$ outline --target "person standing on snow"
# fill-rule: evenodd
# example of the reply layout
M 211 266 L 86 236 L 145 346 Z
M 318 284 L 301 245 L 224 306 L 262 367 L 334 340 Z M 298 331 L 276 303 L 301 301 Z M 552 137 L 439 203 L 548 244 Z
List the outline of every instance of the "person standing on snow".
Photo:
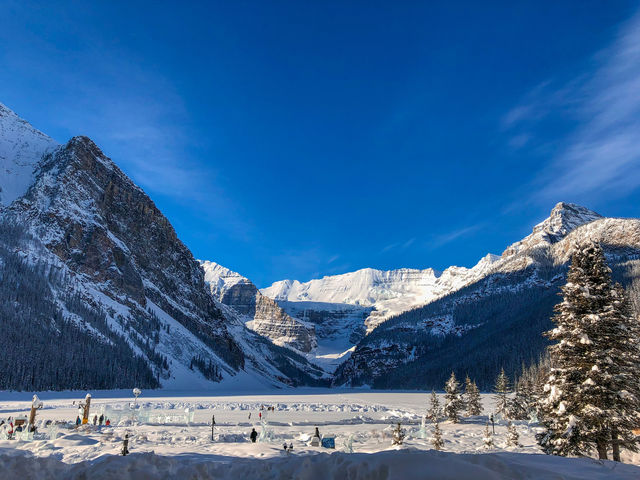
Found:
M 12 418 L 10 417 L 9 416 L 7 427 L 7 436 L 8 440 L 12 440 L 14 431 L 13 422 Z
M 130 453 L 128 449 L 129 439 L 129 434 L 127 433 L 123 441 L 123 446 L 121 452 L 122 456 L 125 456 Z
M 105 415 L 101 414 L 98 420 L 99 422 L 100 427 L 103 424 L 104 420 L 104 416 Z
M 75 424 L 76 422 L 76 428 L 78 428 L 80 426 L 81 422 L 80 418 L 81 417 L 77 416 L 76 420 Z
M 253 428 L 251 434 L 250 433 L 250 438 L 252 442 L 252 443 L 256 443 L 257 436 L 257 432 L 256 432 L 255 428 Z

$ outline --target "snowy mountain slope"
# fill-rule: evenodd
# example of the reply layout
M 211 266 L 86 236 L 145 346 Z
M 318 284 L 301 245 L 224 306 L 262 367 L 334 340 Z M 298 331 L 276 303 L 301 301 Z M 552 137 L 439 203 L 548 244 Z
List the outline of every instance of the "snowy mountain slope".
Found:
M 135 185 L 87 137 L 75 137 L 62 147 L 44 157 L 36 169 L 34 183 L 25 195 L 13 202 L 3 213 L 4 220 L 22 224 L 30 235 L 40 240 L 65 266 L 77 278 L 86 302 L 102 305 L 108 310 L 114 328 L 120 327 L 151 362 L 157 355 L 165 355 L 175 364 L 189 365 L 192 357 L 204 357 L 214 365 L 216 378 L 224 373 L 231 375 L 243 366 L 243 353 L 226 330 L 224 318 L 207 294 L 201 269 L 186 247 L 177 238 L 171 225 L 142 190 Z M 168 381 L 176 378 L 171 367 L 165 369 L 158 359 L 155 373 L 162 379 Z M 159 344 L 147 346 L 149 337 L 158 339 Z M 163 331 L 169 325 L 168 318 L 174 322 L 166 336 Z
M 277 282 L 262 290 L 263 294 L 277 301 L 305 301 L 357 305 L 374 308 L 364 322 L 368 333 L 388 318 L 416 306 L 425 304 L 460 288 L 480 278 L 491 264 L 499 257 L 490 254 L 479 261 L 477 265 L 470 269 L 452 266 L 440 273 L 431 268 L 422 270 L 406 268 L 388 271 L 384 271 L 368 268 L 345 274 L 325 277 L 302 283 L 296 280 L 285 280 Z
M 487 254 L 472 268 L 452 266 L 441 272 L 430 269 L 402 269 L 387 271 L 364 269 L 340 275 L 330 276 L 302 283 L 296 280 L 282 280 L 260 291 L 280 303 L 287 302 L 290 310 L 295 302 L 315 302 L 373 307 L 364 322 L 368 334 L 388 319 L 401 313 L 437 300 L 478 281 L 493 272 L 515 270 L 525 267 L 527 256 L 513 256 L 520 251 L 550 244 L 579 226 L 601 218 L 599 214 L 574 204 L 558 203 L 547 219 L 534 227 L 532 234 L 508 247 L 502 256 Z M 358 324 L 353 327 L 359 327 L 360 319 L 354 319 Z M 446 330 L 444 322 L 439 328 Z
M 44 154 L 58 147 L 57 142 L 34 128 L 0 102 L 0 205 L 5 206 L 23 194 L 33 182 L 35 168 Z
M 337 369 L 335 383 L 356 385 L 364 383 L 383 388 L 440 388 L 452 368 L 461 375 L 471 374 L 485 388 L 489 388 L 496 372 L 503 366 L 510 375 L 516 373 L 522 366 L 536 359 L 547 343 L 540 334 L 550 327 L 553 305 L 558 302 L 557 292 L 564 281 L 573 246 L 578 242 L 592 239 L 602 243 L 615 278 L 637 293 L 640 273 L 640 220 L 603 218 L 581 207 L 560 203 L 553 210 L 549 219 L 535 227 L 531 235 L 509 247 L 478 281 L 422 307 L 405 312 L 388 320 L 361 341 L 349 359 Z
M 310 352 L 316 345 L 315 334 L 313 328 L 309 328 L 304 324 L 288 315 L 271 299 L 261 294 L 257 287 L 246 278 L 214 262 L 208 261 L 200 261 L 205 273 L 205 281 L 210 287 L 213 297 L 220 302 L 232 308 L 245 318 L 245 323 L 248 328 L 270 339 L 274 344 L 290 347 L 304 353 Z
M 248 335 L 227 317 L 211 296 L 202 268 L 185 245 L 178 239 L 172 226 L 147 195 L 138 187 L 87 137 L 74 137 L 64 145 L 45 152 L 43 157 L 30 163 L 33 168 L 31 185 L 23 194 L 0 211 L 0 227 L 12 232 L 12 225 L 20 225 L 20 234 L 11 234 L 2 246 L 6 255 L 0 257 L 0 263 L 11 266 L 5 275 L 13 275 L 16 268 L 24 270 L 17 282 L 26 285 L 47 283 L 49 303 L 37 305 L 56 316 L 59 327 L 41 322 L 39 327 L 53 339 L 59 330 L 71 328 L 73 337 L 88 333 L 77 347 L 87 353 L 109 347 L 122 358 L 125 351 L 132 358 L 142 359 L 145 365 L 122 377 L 126 387 L 135 385 L 135 375 L 148 375 L 147 387 L 155 383 L 170 388 L 215 388 L 216 382 L 237 382 L 240 377 L 255 381 L 260 377 L 270 384 L 288 385 L 301 381 L 297 366 L 301 365 L 311 371 L 315 368 L 286 350 L 273 358 L 261 357 L 267 364 L 261 373 L 244 370 L 247 357 L 242 348 Z M 19 149 L 4 149 L 5 153 L 18 152 L 19 156 L 7 157 L 7 162 L 23 161 L 25 152 L 40 153 L 43 140 L 29 129 L 27 123 L 6 114 L 0 121 L 12 127 L 2 129 L 10 138 L 2 144 L 20 145 Z M 97 376 L 82 383 L 81 387 L 110 388 Z M 11 175 L 0 172 L 0 186 L 12 180 Z M 64 279 L 54 282 L 46 277 L 51 270 Z M 21 301 L 22 309 L 32 309 L 32 299 Z M 11 293 L 6 293 L 0 304 L 9 305 Z M 16 267 L 15 255 L 23 259 L 26 265 Z M 57 365 L 54 360 L 53 369 L 67 365 L 61 359 Z M 71 369 L 78 374 L 83 365 L 72 365 Z M 63 382 L 49 388 L 69 388 Z M 114 364 L 114 371 L 124 367 L 120 364 Z

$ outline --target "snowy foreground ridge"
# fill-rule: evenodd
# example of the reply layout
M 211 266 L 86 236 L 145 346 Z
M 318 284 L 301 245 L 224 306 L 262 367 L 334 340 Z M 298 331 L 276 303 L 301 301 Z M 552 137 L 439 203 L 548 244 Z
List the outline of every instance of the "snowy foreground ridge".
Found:
M 34 439 L 0 440 L 1 479 L 168 479 L 172 478 L 267 479 L 515 479 L 640 479 L 640 466 L 597 461 L 587 458 L 563 458 L 541 454 L 533 438 L 536 429 L 525 422 L 517 422 L 521 447 L 506 447 L 506 422 L 498 420 L 495 427 L 494 448 L 487 449 L 482 445 L 487 416 L 470 417 L 457 424 L 441 421 L 444 442 L 443 452 L 433 450 L 430 443 L 433 427 L 429 423 L 421 431 L 421 419 L 426 409 L 427 395 L 423 393 L 356 393 L 344 391 L 328 394 L 203 397 L 141 397 L 138 417 L 132 416 L 129 408 L 132 398 L 105 398 L 106 392 L 92 399 L 90 415 L 105 413 L 112 421 L 112 426 L 72 425 L 78 411 L 70 393 L 41 395 L 44 405 L 37 415 L 39 430 Z M 4 417 L 27 413 L 30 401 L 3 400 L 0 394 L 0 408 Z M 310 438 L 317 425 L 322 436 L 335 436 L 336 450 L 310 446 Z M 391 446 L 391 429 L 400 421 L 408 433 L 403 446 Z M 120 457 L 122 442 L 128 433 L 130 456 Z M 259 442 L 251 444 L 249 437 L 252 427 L 260 434 Z M 493 408 L 491 397 L 482 396 L 486 412 Z M 285 442 L 293 446 L 293 452 L 285 453 L 281 447 Z M 212 440 L 211 417 L 216 416 Z M 626 462 L 637 462 L 640 458 L 624 458 Z M 3 397 L 18 398 L 19 394 L 7 394 Z M 48 420 L 54 421 L 53 427 L 43 425 Z M 259 418 L 261 411 L 267 422 L 262 423 Z

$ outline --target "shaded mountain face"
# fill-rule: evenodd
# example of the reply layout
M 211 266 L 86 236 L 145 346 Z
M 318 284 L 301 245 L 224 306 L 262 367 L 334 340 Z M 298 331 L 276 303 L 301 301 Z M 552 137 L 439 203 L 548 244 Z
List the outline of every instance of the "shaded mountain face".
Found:
M 497 373 L 503 366 L 510 376 L 539 357 L 547 343 L 541 334 L 550 328 L 554 305 L 559 302 L 558 294 L 560 286 L 564 284 L 572 250 L 577 243 L 592 239 L 602 244 L 616 280 L 623 282 L 632 292 L 637 292 L 640 267 L 640 220 L 605 218 L 580 206 L 560 202 L 553 210 L 549 218 L 535 227 L 531 235 L 507 248 L 500 258 L 493 262 L 480 279 L 435 301 L 392 317 L 363 339 L 348 360 L 338 367 L 334 380 L 337 385 L 371 385 L 377 388 L 402 388 L 441 389 L 453 368 L 457 375 L 469 375 L 477 380 L 481 388 L 490 389 Z
M 76 137 L 60 147 L 3 106 L 0 122 L 0 150 L 4 163 L 24 166 L 22 177 L 27 186 L 13 192 L 17 197 L 0 211 L 0 226 L 8 231 L 0 255 L 6 278 L 17 278 L 16 283 L 22 285 L 46 285 L 48 303 L 37 303 L 45 311 L 34 315 L 42 329 L 40 336 L 54 338 L 63 327 L 82 339 L 84 361 L 92 352 L 112 352 L 114 365 L 112 371 L 126 371 L 124 362 L 135 363 L 139 368 L 122 378 L 124 383 L 110 383 L 99 378 L 81 384 L 82 388 L 107 388 L 142 385 L 136 378 L 149 378 L 142 386 L 162 385 L 173 388 L 210 388 L 218 381 L 255 382 L 265 385 L 284 385 L 308 380 L 297 368 L 308 368 L 317 377 L 324 375 L 302 359 L 289 357 L 287 352 L 264 348 L 266 357 L 252 351 L 249 364 L 243 348 L 252 348 L 260 341 L 229 317 L 211 295 L 201 267 L 184 244 L 178 239 L 172 226 L 147 195 L 138 187 L 87 137 Z M 8 172 L 0 172 L 0 184 L 4 192 L 13 181 Z M 0 329 L 19 328 L 9 311 Z M 59 352 L 58 371 L 65 366 L 65 352 Z M 26 298 L 21 300 L 25 309 L 39 310 Z M 79 364 L 71 367 L 79 378 L 84 365 Z M 71 388 L 61 380 L 53 388 Z M 21 267 L 9 261 L 17 255 Z M 29 388 L 22 381 L 19 388 Z
M 190 353 L 175 345 L 171 334 L 162 335 L 163 327 L 172 323 L 186 336 L 192 337 L 194 356 L 201 356 L 216 364 L 220 371 L 232 372 L 242 368 L 244 359 L 242 352 L 226 328 L 224 317 L 207 293 L 202 270 L 189 251 L 177 237 L 171 225 L 145 193 L 135 185 L 87 137 L 75 137 L 65 145 L 46 155 L 36 169 L 34 182 L 25 194 L 5 209 L 4 219 L 21 225 L 64 265 L 82 286 L 83 296 L 87 303 L 106 308 L 121 329 L 135 329 L 143 344 L 148 338 L 147 326 L 153 323 L 152 317 L 171 319 L 170 323 L 161 321 L 151 332 L 161 338 L 155 351 L 186 364 L 191 361 Z M 131 322 L 145 324 L 137 330 Z M 170 377 L 171 372 L 157 372 Z
M 214 262 L 205 261 L 201 263 L 205 273 L 205 280 L 210 287 L 212 295 L 220 302 L 234 309 L 238 314 L 242 316 L 247 327 L 252 330 L 269 339 L 277 345 L 290 347 L 306 354 L 316 347 L 316 342 L 314 329 L 291 317 L 275 302 L 262 294 L 250 280 Z

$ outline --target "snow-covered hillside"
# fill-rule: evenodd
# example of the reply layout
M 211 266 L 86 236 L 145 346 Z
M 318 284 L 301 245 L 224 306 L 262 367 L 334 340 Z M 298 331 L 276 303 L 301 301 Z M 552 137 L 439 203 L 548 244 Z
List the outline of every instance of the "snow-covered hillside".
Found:
M 130 386 L 207 389 L 226 382 L 279 386 L 313 383 L 325 374 L 298 355 L 249 333 L 245 326 L 226 316 L 211 294 L 201 266 L 177 236 L 171 224 L 142 189 L 137 186 L 88 137 L 75 137 L 56 149 L 56 144 L 4 107 L 0 112 L 0 150 L 6 169 L 0 172 L 0 186 L 13 196 L 2 196 L 5 203 L 0 209 L 0 276 L 3 280 L 0 310 L 7 320 L 0 325 L 2 335 L 18 339 L 4 368 L 20 375 L 1 373 L 0 388 L 32 388 L 61 389 L 84 386 L 106 388 Z M 34 345 L 31 334 L 38 338 L 37 371 L 23 371 L 17 351 Z M 61 355 L 56 345 L 66 353 Z
M 479 261 L 477 265 L 470 269 L 453 266 L 442 272 L 429 268 L 423 270 L 407 268 L 385 271 L 368 268 L 345 274 L 325 277 L 302 283 L 296 280 L 283 280 L 261 290 L 263 294 L 277 301 L 300 302 L 319 302 L 335 304 L 348 304 L 374 308 L 365 321 L 366 329 L 370 331 L 391 316 L 407 310 L 413 307 L 427 303 L 458 289 L 482 276 L 487 269 L 498 257 L 490 254 Z
M 640 219 L 604 218 L 579 206 L 560 203 L 553 210 L 549 219 L 536 226 L 531 235 L 509 247 L 487 270 L 485 275 L 474 282 L 426 305 L 404 312 L 385 322 L 360 342 L 350 357 L 336 372 L 336 383 L 358 385 L 363 383 L 380 388 L 430 388 L 441 383 L 451 369 L 461 375 L 470 375 L 478 381 L 482 388 L 490 388 L 497 370 L 504 368 L 510 376 L 518 373 L 522 367 L 536 361 L 547 344 L 541 333 L 551 328 L 552 307 L 558 302 L 558 290 L 565 281 L 568 262 L 575 245 L 587 241 L 597 241 L 602 245 L 615 280 L 623 283 L 632 293 L 631 298 L 636 298 L 640 287 Z
M 27 122 L 19 117 L 6 106 L 0 103 L 0 205 L 6 206 L 25 193 L 34 180 L 34 173 L 38 163 L 44 154 L 58 147 L 58 143 L 33 127 Z
M 507 248 L 502 256 L 487 254 L 472 268 L 452 266 L 440 272 L 430 268 L 422 270 L 408 268 L 386 271 L 368 268 L 344 274 L 324 277 L 306 282 L 300 282 L 296 280 L 281 280 L 261 290 L 263 294 L 277 301 L 298 302 L 319 302 L 365 306 L 374 308 L 364 322 L 368 333 L 387 319 L 415 307 L 427 304 L 452 293 L 485 277 L 495 271 L 512 269 L 512 257 L 521 251 L 548 244 L 564 236 L 577 227 L 603 217 L 587 209 L 573 204 L 560 203 L 554 207 L 548 218 L 533 228 L 532 234 Z

